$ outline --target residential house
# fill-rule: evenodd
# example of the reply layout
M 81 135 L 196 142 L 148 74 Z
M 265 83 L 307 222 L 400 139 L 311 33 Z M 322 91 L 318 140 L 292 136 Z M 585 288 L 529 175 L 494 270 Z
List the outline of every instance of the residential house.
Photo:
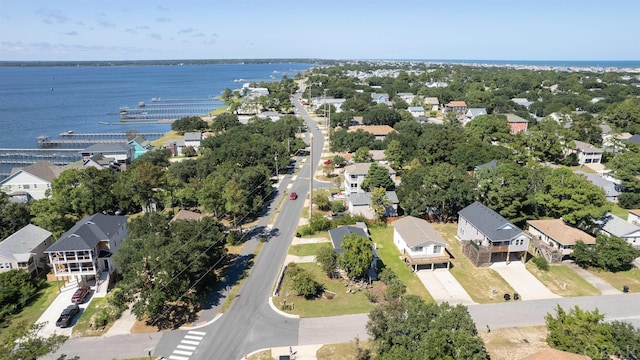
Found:
M 588 173 L 579 170 L 574 173 L 585 176 L 591 183 L 601 188 L 605 192 L 606 200 L 616 203 L 618 202 L 618 197 L 623 190 L 623 186 L 619 183 L 609 180 L 598 174 Z
M 640 134 L 634 134 L 628 138 L 623 140 L 623 142 L 631 143 L 633 144 L 640 145 Z
M 85 161 L 94 156 L 100 154 L 107 158 L 113 159 L 116 164 L 130 164 L 134 158 L 134 148 L 130 145 L 126 143 L 98 143 L 86 148 L 80 152 L 82 159 Z
M 134 160 L 146 153 L 146 152 L 151 150 L 154 148 L 151 144 L 145 137 L 141 136 L 137 136 L 128 142 L 129 145 L 133 147 L 134 151 L 134 156 L 133 158 Z
M 354 132 L 360 130 L 373 134 L 375 140 L 384 140 L 390 133 L 396 131 L 391 126 L 387 125 L 355 125 L 348 128 L 348 132 Z
M 41 161 L 23 168 L 14 168 L 11 173 L 10 176 L 0 182 L 0 189 L 11 197 L 21 198 L 20 202 L 28 201 L 32 199 L 37 200 L 45 198 L 46 192 L 51 186 L 52 181 L 60 175 L 67 167 L 58 166 L 48 161 Z
M 114 161 L 113 159 L 105 157 L 104 155 L 100 154 L 96 154 L 88 159 L 83 161 L 82 169 L 83 168 L 93 167 L 99 170 L 105 169 L 111 167 Z
M 416 96 L 412 93 L 400 92 L 401 93 L 397 93 L 396 96 L 404 101 L 408 104 L 411 104 L 413 101 L 415 97 Z
M 386 160 L 386 157 L 385 150 L 370 150 L 369 153 L 371 157 L 374 162 L 381 162 Z
M 522 358 L 520 360 L 592 360 L 589 356 L 572 353 L 551 348 L 543 348 L 535 353 Z
M 486 168 L 493 169 L 497 168 L 498 162 L 496 159 L 494 159 L 489 162 L 484 164 L 482 164 L 475 166 L 474 171 L 478 171 Z
M 591 245 L 595 244 L 595 238 L 583 231 L 568 225 L 561 219 L 553 219 L 549 220 L 527 220 L 529 227 L 528 232 L 532 237 L 532 242 L 538 254 L 544 256 L 546 260 L 550 263 L 560 262 L 568 256 L 572 254 L 574 246 L 578 241 L 582 241 L 587 245 Z
M 34 276 L 44 271 L 47 265 L 46 258 L 44 254 L 45 249 L 53 242 L 52 233 L 33 224 L 28 224 L 2 241 L 0 244 L 0 273 L 15 269 L 23 270 Z
M 444 113 L 446 114 L 450 112 L 452 112 L 463 115 L 469 110 L 465 101 L 452 101 L 450 102 L 444 106 Z
M 426 220 L 417 218 L 412 216 L 408 216 L 392 222 L 394 229 L 394 243 L 398 248 L 404 262 L 413 267 L 414 271 L 417 271 L 419 266 L 424 265 L 428 265 L 433 269 L 438 265 L 446 265 L 449 269 L 450 263 L 451 255 L 447 249 L 448 245 L 446 241 Z
M 375 212 L 371 206 L 371 192 L 357 192 L 355 193 L 349 193 L 347 198 L 348 210 L 351 215 L 362 215 L 368 219 L 375 219 L 376 217 Z M 399 201 L 395 191 L 386 191 L 386 197 L 389 203 L 389 204 L 385 206 L 385 217 L 396 217 L 398 214 L 398 207 Z
M 386 93 L 371 93 L 371 100 L 377 104 L 387 104 L 389 101 L 389 95 Z
M 581 165 L 593 163 L 601 163 L 603 151 L 602 149 L 590 144 L 576 140 L 574 141 L 575 145 L 574 152 L 577 154 L 578 162 Z
M 44 252 L 49 255 L 49 261 L 56 277 L 73 277 L 84 280 L 94 277 L 101 283 L 109 283 L 110 276 L 116 269 L 111 258 L 128 234 L 127 221 L 127 216 L 106 215 L 97 213 L 79 221 Z
M 324 106 L 324 104 L 327 104 L 327 107 L 332 106 L 335 108 L 335 112 L 342 112 L 341 107 L 346 100 L 347 99 L 328 98 L 330 97 L 324 98 L 326 97 L 317 97 L 312 100 L 312 106 L 314 110 L 316 110 Z M 328 107 L 327 109 L 327 111 L 329 111 Z
M 528 120 L 525 119 L 514 114 L 505 114 L 506 117 L 509 125 L 511 134 L 517 134 L 521 132 L 526 132 L 528 128 Z
M 200 221 L 203 217 L 204 216 L 200 213 L 195 212 L 183 209 L 181 209 L 170 221 L 170 222 L 181 221 Z
M 411 106 L 407 109 L 410 114 L 415 118 L 426 115 L 425 114 L 425 109 L 421 106 Z
M 465 120 L 462 125 L 466 125 L 469 122 L 473 120 L 478 116 L 483 115 L 487 115 L 487 110 L 484 108 L 469 108 L 465 114 Z
M 271 111 L 264 111 L 256 115 L 259 119 L 265 120 L 268 119 L 272 121 L 276 121 L 280 120 L 283 115 L 282 113 Z M 185 135 L 186 137 L 186 132 Z
M 627 221 L 632 224 L 640 226 L 640 209 L 632 209 L 627 211 L 629 212 L 628 216 Z
M 182 139 L 170 139 L 172 140 L 167 140 L 165 147 L 170 149 L 172 157 L 173 156 L 181 156 L 183 155 L 183 151 L 186 146 L 185 141 Z
M 523 106 L 528 109 L 531 104 L 533 104 L 534 103 L 525 98 L 512 98 L 511 101 L 519 105 Z
M 618 237 L 624 240 L 635 248 L 640 250 L 640 226 L 636 225 L 610 213 L 606 213 L 602 218 L 595 221 L 600 232 L 607 235 Z
M 353 234 L 369 239 L 368 229 L 365 223 L 358 222 L 355 226 L 351 225 L 345 225 L 329 230 L 330 239 L 335 252 L 339 254 L 344 252 L 344 248 L 342 246 L 345 236 Z M 377 265 L 379 257 L 376 251 L 375 243 L 371 242 L 373 257 L 370 267 L 368 271 L 368 276 L 370 280 L 377 280 Z
M 526 261 L 530 237 L 519 228 L 491 209 L 477 201 L 458 212 L 459 214 L 457 236 L 463 244 L 463 253 L 477 266 L 486 266 L 498 261 L 509 261 L 516 259 Z
M 349 165 L 344 168 L 344 179 L 345 193 L 361 193 L 365 191 L 360 187 L 364 179 L 367 174 L 372 163 L 354 163 L 356 164 Z M 396 172 L 391 167 L 384 163 L 380 163 L 379 166 L 385 167 L 389 172 L 390 177 L 392 181 L 396 182 Z
M 185 132 L 184 137 L 184 142 L 186 147 L 191 147 L 195 150 L 197 151 L 200 146 L 201 142 L 203 138 L 201 132 Z
M 429 110 L 432 111 L 438 111 L 440 107 L 440 105 L 439 101 L 437 97 L 426 97 L 424 100 L 424 108 Z

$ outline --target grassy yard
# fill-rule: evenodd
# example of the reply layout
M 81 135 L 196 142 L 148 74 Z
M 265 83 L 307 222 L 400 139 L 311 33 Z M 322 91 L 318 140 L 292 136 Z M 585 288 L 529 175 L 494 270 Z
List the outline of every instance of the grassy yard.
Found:
M 554 293 L 563 297 L 599 295 L 599 291 L 570 268 L 563 265 L 550 265 L 549 271 L 543 271 L 539 269 L 530 260 L 526 265 L 527 270 L 531 273 L 550 290 Z
M 614 215 L 626 220 L 629 214 L 628 210 L 621 207 L 618 204 L 610 202 L 610 204 L 612 208 L 611 213 Z
M 600 277 L 613 286 L 617 289 L 622 291 L 624 285 L 628 286 L 630 292 L 640 292 L 640 269 L 634 267 L 633 269 L 626 271 L 614 273 L 605 271 L 601 271 L 590 269 L 588 270 L 590 271 L 599 277 Z
M 498 273 L 491 269 L 486 267 L 476 267 L 463 255 L 461 243 L 455 237 L 457 230 L 457 223 L 432 223 L 433 227 L 438 231 L 449 244 L 449 249 L 455 258 L 450 272 L 463 287 L 474 301 L 480 303 L 488 303 L 505 302 L 501 295 L 502 294 L 515 292 L 511 287 Z
M 8 326 L 6 327 L 0 328 L 0 343 L 2 343 L 6 337 L 11 332 L 10 330 L 17 327 L 23 321 L 30 325 L 34 324 L 38 319 L 55 299 L 58 294 L 58 289 L 56 281 L 50 281 L 45 288 L 40 291 L 32 303 L 28 304 L 20 313 L 10 317 Z
M 270 349 L 262 351 L 261 351 L 252 355 L 247 358 L 250 360 L 273 360 L 273 358 L 272 353 Z
M 288 253 L 292 255 L 299 256 L 307 256 L 316 255 L 320 248 L 325 247 L 332 248 L 331 243 L 325 243 L 300 244 L 296 245 L 292 245 L 289 249 Z
M 85 310 L 83 311 L 81 316 L 73 328 L 72 332 L 74 336 L 79 336 L 83 337 L 88 336 L 101 336 L 105 334 L 114 323 L 114 321 L 109 322 L 103 329 L 91 329 L 91 318 L 103 309 L 110 307 L 107 301 L 109 294 L 107 297 L 93 298 Z
M 325 290 L 335 293 L 334 298 L 330 300 L 324 297 L 307 300 L 300 296 L 292 289 L 293 283 L 291 279 L 285 275 L 280 289 L 279 296 L 273 298 L 273 302 L 276 307 L 280 308 L 286 299 L 286 304 L 294 304 L 294 309 L 287 312 L 305 317 L 312 317 L 333 316 L 351 314 L 369 313 L 376 305 L 368 301 L 364 291 L 357 291 L 354 293 L 346 293 L 345 280 L 339 279 L 329 279 L 316 263 L 299 263 L 298 266 L 310 272 L 315 280 L 324 285 Z M 383 284 L 377 281 L 375 286 L 380 286 Z
M 490 356 L 491 360 L 502 360 L 521 359 L 537 352 L 542 349 L 549 347 L 546 342 L 547 331 L 546 326 L 537 326 L 533 327 L 512 328 L 498 329 L 494 329 L 490 332 L 484 331 L 479 331 L 479 336 L 483 339 L 486 349 Z
M 346 343 L 330 344 L 322 346 L 316 353 L 318 360 L 329 360 L 338 359 L 353 360 L 357 360 L 357 347 L 358 346 L 363 349 L 370 349 L 370 345 L 368 341 L 359 341 L 357 346 L 356 341 Z
M 434 302 L 433 298 L 413 271 L 400 258 L 400 252 L 393 242 L 393 226 L 375 227 L 370 228 L 371 237 L 377 246 L 377 252 L 385 266 L 390 268 L 406 286 L 408 294 L 418 295 L 428 302 Z

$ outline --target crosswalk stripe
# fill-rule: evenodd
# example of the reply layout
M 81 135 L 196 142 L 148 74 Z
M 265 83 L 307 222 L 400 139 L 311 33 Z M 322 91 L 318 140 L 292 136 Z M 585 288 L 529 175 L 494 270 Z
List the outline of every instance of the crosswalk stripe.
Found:
M 192 345 L 199 345 L 200 342 L 198 341 L 192 341 L 186 340 L 182 340 L 181 343 Z
M 201 340 L 204 338 L 201 336 L 185 335 L 184 337 L 185 339 L 196 340 Z
M 175 360 L 189 360 L 189 357 L 180 356 L 172 355 L 168 357 L 170 358 L 168 359 Z
M 179 345 L 178 344 L 177 348 L 187 350 L 196 350 L 196 346 Z
M 196 331 L 192 330 L 187 332 L 189 333 L 187 334 L 198 335 L 202 335 L 202 336 L 206 335 L 206 332 Z
M 194 353 L 190 351 L 174 350 L 173 352 L 174 354 L 185 355 L 191 355 Z

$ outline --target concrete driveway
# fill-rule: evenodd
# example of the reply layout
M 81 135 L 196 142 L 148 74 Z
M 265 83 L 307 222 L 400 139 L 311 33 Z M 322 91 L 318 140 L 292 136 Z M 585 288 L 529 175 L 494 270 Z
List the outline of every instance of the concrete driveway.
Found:
M 417 275 L 436 302 L 447 302 L 453 305 L 458 304 L 469 305 L 476 304 L 460 284 L 447 269 L 437 269 L 433 270 L 427 269 L 422 270 L 417 270 Z
M 513 261 L 508 264 L 505 262 L 496 262 L 489 267 L 494 270 L 521 296 L 521 300 L 535 300 L 560 298 L 562 297 L 553 293 L 528 271 L 523 263 L 519 261 Z
M 77 283 L 75 281 L 71 281 L 62 288 L 60 293 L 47 309 L 44 312 L 37 321 L 37 323 L 42 323 L 46 322 L 46 325 L 40 330 L 39 335 L 45 337 L 52 335 L 55 333 L 59 335 L 71 336 L 72 328 L 80 317 L 90 302 L 94 294 L 93 288 L 83 304 L 79 304 L 80 308 L 80 312 L 76 314 L 69 327 L 65 328 L 56 327 L 56 322 L 60 314 L 67 306 L 71 305 L 71 298 L 78 287 Z

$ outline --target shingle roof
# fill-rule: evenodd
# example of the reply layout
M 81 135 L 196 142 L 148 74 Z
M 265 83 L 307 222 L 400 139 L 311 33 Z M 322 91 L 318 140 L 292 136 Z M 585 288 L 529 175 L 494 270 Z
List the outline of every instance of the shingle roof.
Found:
M 401 219 L 394 221 L 393 225 L 395 229 L 409 247 L 413 248 L 417 246 L 422 246 L 434 244 L 443 246 L 447 246 L 447 243 L 444 239 L 426 220 L 417 218 L 412 216 L 408 216 Z
M 524 232 L 506 219 L 491 209 L 477 201 L 458 212 L 459 215 L 464 218 L 481 232 L 485 236 L 492 241 L 497 241 L 510 240 L 518 236 Z
M 576 140 L 574 141 L 575 145 L 575 149 L 581 151 L 581 152 L 598 153 L 602 153 L 603 151 L 602 149 L 590 144 Z
M 616 197 L 620 194 L 619 187 L 620 185 L 608 180 L 597 174 L 583 172 L 583 171 L 578 170 L 574 173 L 583 175 L 593 184 L 599 187 L 604 190 L 607 197 Z
M 640 232 L 640 227 L 622 219 L 610 213 L 606 213 L 604 217 L 595 221 L 599 228 L 604 231 L 612 235 L 623 238 L 624 237 L 635 233 Z
M 99 143 L 88 147 L 80 152 L 97 152 L 118 151 L 123 151 L 127 152 L 131 150 L 132 146 L 127 143 L 124 142 L 120 143 Z
M 514 114 L 503 114 L 506 116 L 508 123 L 528 123 L 528 120 L 525 119 Z
M 348 132 L 354 132 L 360 129 L 366 132 L 370 133 L 374 135 L 387 135 L 390 133 L 395 131 L 391 126 L 387 125 L 357 125 L 353 126 L 349 126 Z
M 24 261 L 24 256 L 20 256 L 25 254 L 28 261 L 29 254 L 46 239 L 52 236 L 52 233 L 33 224 L 28 224 L 2 241 L 0 244 L 0 255 L 9 258 L 13 258 L 16 262 Z
M 170 222 L 179 221 L 177 220 L 193 221 L 197 221 L 201 220 L 203 216 L 202 214 L 187 210 L 181 209 L 171 220 Z
M 475 169 L 478 170 L 485 168 L 496 168 L 497 166 L 497 160 L 495 159 L 487 163 L 479 165 L 476 166 Z
M 437 97 L 425 97 L 424 102 L 426 104 L 435 105 L 439 105 L 439 101 Z
M 630 209 L 632 210 L 628 210 L 628 212 L 636 215 L 640 216 L 640 209 Z
M 525 357 L 521 360 L 586 360 L 590 360 L 590 357 L 584 355 L 576 354 L 554 349 L 549 348 L 545 348 L 535 353 Z
M 579 240 L 583 241 L 586 244 L 595 244 L 595 238 L 583 231 L 565 224 L 563 220 L 559 219 L 553 219 L 549 220 L 530 220 L 526 222 L 530 225 L 562 245 L 574 245 Z
M 369 238 L 366 232 L 363 228 L 355 226 L 339 226 L 339 227 L 329 230 L 329 234 L 334 248 L 336 252 L 343 252 L 344 250 L 341 245 L 345 236 L 351 234 L 355 234 L 362 237 Z
M 44 252 L 68 251 L 77 250 L 91 250 L 101 241 L 110 239 L 113 235 L 127 219 L 127 216 L 106 215 L 99 213 L 85 218 L 79 221 L 69 230 L 60 237 L 60 238 Z
M 54 164 L 49 161 L 40 161 L 36 163 L 19 170 L 26 172 L 46 181 L 51 182 L 61 174 L 66 168 L 62 166 L 58 166 Z
M 354 163 L 356 164 L 349 165 L 344 168 L 345 172 L 350 174 L 351 175 L 365 175 L 367 174 L 372 163 Z M 391 167 L 386 164 L 381 163 L 377 165 L 384 167 L 388 170 L 390 174 L 395 174 L 396 172 Z
M 202 139 L 202 133 L 200 132 L 185 132 L 184 136 L 184 140 L 187 141 L 198 141 Z
M 467 105 L 465 101 L 452 101 L 445 105 L 447 107 L 467 107 Z
M 361 205 L 369 205 L 371 202 L 371 193 L 367 192 L 361 193 L 352 193 L 348 195 L 348 201 L 352 203 L 352 204 L 356 206 Z M 387 191 L 386 194 L 387 199 L 393 204 L 398 204 L 399 200 L 395 191 Z

